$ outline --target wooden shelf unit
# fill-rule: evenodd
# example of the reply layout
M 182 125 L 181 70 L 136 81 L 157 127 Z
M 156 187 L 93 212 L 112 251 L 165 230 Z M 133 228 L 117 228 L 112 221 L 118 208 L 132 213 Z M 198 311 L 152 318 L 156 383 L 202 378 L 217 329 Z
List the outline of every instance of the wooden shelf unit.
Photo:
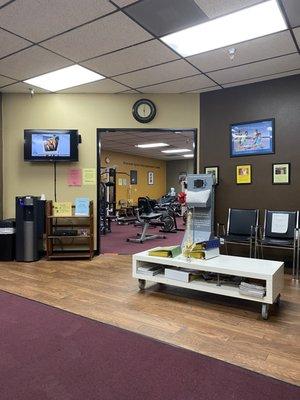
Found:
M 94 255 L 94 229 L 93 206 L 93 201 L 90 201 L 89 206 L 89 216 L 79 216 L 75 215 L 69 216 L 53 216 L 53 201 L 46 201 L 46 252 L 48 260 L 62 258 L 87 258 L 92 259 Z M 88 229 L 87 235 L 80 234 L 78 235 L 55 235 L 54 231 L 59 228 L 60 229 L 64 228 L 69 230 L 82 229 Z M 71 244 L 69 243 L 64 243 L 64 239 L 68 240 L 73 239 Z M 65 250 L 66 247 L 73 247 L 73 250 Z M 75 207 L 73 204 L 72 209 L 73 215 L 75 211 Z M 79 248 L 86 245 L 87 249 L 81 249 Z M 55 243 L 56 239 L 60 243 Z M 78 250 L 74 250 L 77 246 Z M 60 249 L 56 248 L 60 246 Z

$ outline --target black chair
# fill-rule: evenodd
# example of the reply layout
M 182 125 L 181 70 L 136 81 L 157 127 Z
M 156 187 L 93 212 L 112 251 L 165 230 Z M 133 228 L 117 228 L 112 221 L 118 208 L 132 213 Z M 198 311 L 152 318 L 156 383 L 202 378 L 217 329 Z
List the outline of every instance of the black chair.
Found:
M 127 238 L 127 242 L 133 242 L 142 243 L 147 240 L 154 239 L 165 239 L 166 236 L 155 234 L 147 234 L 147 231 L 151 224 L 151 222 L 156 220 L 162 216 L 162 212 L 154 212 L 151 203 L 150 199 L 146 197 L 138 197 L 138 206 L 137 213 L 138 219 L 143 227 L 142 234 L 137 234 L 137 238 Z
M 299 222 L 299 211 L 277 211 L 265 210 L 264 225 L 263 232 L 260 228 L 260 234 L 257 241 L 256 247 L 259 247 L 261 251 L 261 257 L 264 258 L 263 249 L 266 248 L 274 248 L 293 251 L 293 276 L 297 275 L 297 280 L 299 277 L 299 240 L 298 236 Z
M 256 246 L 255 246 L 257 234 L 259 215 L 259 209 L 236 209 L 230 208 L 228 214 L 227 228 L 225 231 L 225 225 L 220 223 L 217 224 L 217 236 L 223 239 L 226 251 L 226 254 L 228 254 L 228 249 L 227 245 L 230 244 L 244 245 L 249 246 L 249 255 L 251 259 L 254 247 L 254 257 L 256 257 Z M 223 231 L 221 236 L 220 232 L 220 227 Z

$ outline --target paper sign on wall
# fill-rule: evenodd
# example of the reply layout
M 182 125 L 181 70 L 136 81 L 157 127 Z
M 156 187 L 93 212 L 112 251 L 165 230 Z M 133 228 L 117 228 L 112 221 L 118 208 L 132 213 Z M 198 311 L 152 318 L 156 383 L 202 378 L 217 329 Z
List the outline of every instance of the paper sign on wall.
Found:
M 82 186 L 82 173 L 81 169 L 75 168 L 71 168 L 70 170 L 69 168 L 67 180 L 69 186 Z
M 84 168 L 83 171 L 83 185 L 96 185 L 96 169 L 94 168 Z

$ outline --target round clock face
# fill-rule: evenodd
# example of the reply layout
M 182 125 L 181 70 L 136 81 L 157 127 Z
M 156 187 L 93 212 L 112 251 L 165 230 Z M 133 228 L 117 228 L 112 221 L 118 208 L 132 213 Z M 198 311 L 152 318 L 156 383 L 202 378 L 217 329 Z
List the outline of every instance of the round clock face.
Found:
M 135 119 L 140 122 L 143 123 L 147 123 L 153 120 L 156 114 L 156 108 L 153 102 L 147 99 L 139 99 L 133 106 L 132 112 Z

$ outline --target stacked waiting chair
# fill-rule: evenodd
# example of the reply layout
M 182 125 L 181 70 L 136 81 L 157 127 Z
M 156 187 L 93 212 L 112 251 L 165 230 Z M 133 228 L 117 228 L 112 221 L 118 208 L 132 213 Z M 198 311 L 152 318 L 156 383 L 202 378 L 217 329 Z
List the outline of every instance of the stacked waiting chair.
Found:
M 264 258 L 264 248 L 272 248 L 284 250 L 288 250 L 293 252 L 293 277 L 299 278 L 299 211 L 277 211 L 265 210 L 264 223 L 263 229 L 259 228 L 259 234 L 257 238 L 255 246 L 257 255 L 260 249 L 261 257 Z M 274 228 L 274 225 L 278 217 L 282 219 L 283 218 L 284 223 Z
M 226 248 L 226 254 L 228 254 L 228 244 L 240 245 L 244 245 L 249 247 L 249 255 L 250 259 L 252 256 L 256 257 L 256 247 L 258 227 L 259 215 L 259 209 L 244 209 L 230 208 L 228 214 L 227 226 L 225 230 L 225 224 L 219 223 L 217 225 L 217 235 L 224 240 L 225 250 Z

